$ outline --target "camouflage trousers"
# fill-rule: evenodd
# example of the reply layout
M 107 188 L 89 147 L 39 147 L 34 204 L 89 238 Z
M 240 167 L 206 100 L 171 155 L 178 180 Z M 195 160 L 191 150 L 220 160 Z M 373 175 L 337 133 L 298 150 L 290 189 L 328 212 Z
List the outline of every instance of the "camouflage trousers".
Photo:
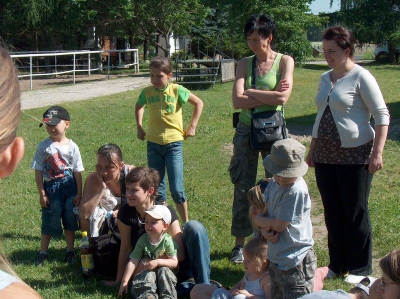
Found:
M 172 270 L 166 267 L 159 267 L 152 271 L 144 270 L 135 276 L 132 283 L 132 287 L 131 292 L 132 298 L 141 299 L 148 298 L 148 296 L 152 296 L 157 299 L 158 298 L 176 299 L 177 295 L 175 287 L 177 282 L 176 276 Z
M 282 270 L 277 268 L 275 264 L 270 263 L 269 269 L 271 289 L 271 298 L 278 299 L 286 299 L 299 298 L 305 295 L 313 292 L 314 282 L 314 275 L 317 264 L 317 258 L 313 249 L 311 248 L 303 260 L 295 267 L 288 270 Z
M 264 151 L 262 152 L 252 150 L 250 146 L 250 127 L 239 120 L 233 140 L 234 149 L 229 168 L 228 170 L 230 174 L 231 181 L 234 185 L 234 197 L 232 211 L 232 219 L 231 234 L 236 237 L 246 237 L 252 234 L 253 230 L 249 216 L 249 207 L 250 205 L 247 196 L 247 191 L 255 185 L 257 177 L 258 160 L 261 152 L 261 158 L 265 158 L 270 152 Z M 272 177 L 272 175 L 265 171 L 265 177 Z

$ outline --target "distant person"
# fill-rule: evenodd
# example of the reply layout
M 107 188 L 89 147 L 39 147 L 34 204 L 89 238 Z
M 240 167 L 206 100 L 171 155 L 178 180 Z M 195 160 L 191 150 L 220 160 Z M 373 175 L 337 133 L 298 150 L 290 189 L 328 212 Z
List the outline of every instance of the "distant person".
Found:
M 0 46 L 0 178 L 2 179 L 14 172 L 24 154 L 24 142 L 22 138 L 16 136 L 21 113 L 19 82 L 14 64 L 8 52 Z M 13 270 L 2 249 L 0 249 L 0 299 L 38 299 L 42 297 L 20 279 Z
M 375 79 L 369 71 L 353 62 L 355 47 L 355 38 L 351 31 L 341 26 L 334 26 L 325 31 L 322 38 L 322 46 L 325 59 L 331 69 L 321 76 L 316 97 L 316 103 L 318 111 L 313 129 L 309 153 L 306 160 L 308 165 L 315 168 L 315 175 L 317 184 L 322 200 L 326 225 L 328 234 L 329 264 L 329 272 L 326 278 L 347 274 L 346 281 L 356 283 L 366 276 L 372 273 L 372 229 L 368 206 L 368 202 L 373 174 L 383 168 L 383 158 L 382 154 L 387 136 L 389 121 L 389 113 L 379 87 Z M 371 125 L 370 120 L 372 114 L 375 122 L 375 130 Z
M 270 262 L 269 270 L 271 279 L 271 297 L 275 299 L 286 298 L 299 298 L 314 291 L 314 274 L 317 263 L 317 258 L 313 249 L 312 226 L 310 215 L 311 207 L 311 201 L 307 185 L 303 177 L 309 168 L 304 161 L 305 147 L 295 139 L 289 138 L 277 141 L 273 144 L 270 155 L 265 158 L 263 164 L 267 171 L 274 174 L 265 190 L 264 197 L 265 207 L 262 215 L 255 216 L 254 223 L 261 228 L 261 232 L 268 240 L 268 258 Z M 279 232 L 279 238 L 277 242 L 270 240 L 270 232 Z
M 146 233 L 141 236 L 136 244 L 135 248 L 131 254 L 123 276 L 118 296 L 122 296 L 128 293 L 129 282 L 139 263 L 144 263 L 144 270 L 136 274 L 133 279 L 132 286 L 132 292 L 135 298 L 158 298 L 176 298 L 177 294 L 175 288 L 177 281 L 176 277 L 173 271 L 178 265 L 177 252 L 177 245 L 166 231 L 171 223 L 171 213 L 167 207 L 163 205 L 156 205 L 145 211 L 145 227 Z M 146 257 L 149 261 L 143 262 Z
M 156 202 L 165 202 L 167 198 L 166 193 L 166 189 L 165 170 L 167 170 L 171 195 L 175 203 L 183 225 L 189 221 L 187 202 L 187 198 L 184 192 L 183 181 L 183 162 L 182 141 L 188 137 L 195 136 L 197 125 L 203 109 L 203 102 L 183 86 L 169 82 L 172 76 L 172 65 L 169 58 L 157 57 L 150 62 L 150 74 L 152 86 L 147 87 L 143 89 L 136 104 L 135 110 L 135 114 L 137 126 L 137 137 L 141 140 L 147 140 L 147 152 L 148 166 L 157 170 L 160 175 L 160 179 L 159 194 Z M 194 109 L 191 121 L 188 127 L 184 130 L 182 116 L 183 105 L 187 102 L 194 106 Z M 146 132 L 143 127 L 143 117 L 146 105 L 148 109 L 148 122 Z
M 245 246 L 243 251 L 244 257 L 243 265 L 245 269 L 245 276 L 230 290 L 223 288 L 217 288 L 215 285 L 203 284 L 196 285 L 191 292 L 190 297 L 192 299 L 242 299 L 251 298 L 268 299 L 272 298 L 270 292 L 270 279 L 268 269 L 270 263 L 267 258 L 267 240 L 255 237 L 249 240 Z
M 122 204 L 127 204 L 126 196 L 125 177 L 130 170 L 134 168 L 134 166 L 126 164 L 123 159 L 123 155 L 120 146 L 110 143 L 102 146 L 97 150 L 97 156 L 96 160 L 95 171 L 88 175 L 85 181 L 83 192 L 79 207 L 80 223 L 81 230 L 90 232 L 90 237 L 95 237 L 99 235 L 108 233 L 108 228 L 106 220 L 107 214 L 110 213 L 109 217 L 113 220 L 110 224 L 116 227 L 114 223 L 117 218 L 118 211 Z
M 238 62 L 232 94 L 232 101 L 234 109 L 241 109 L 238 122 L 233 140 L 234 147 L 229 169 L 231 181 L 234 186 L 234 195 L 232 210 L 231 234 L 235 237 L 235 244 L 231 254 L 230 261 L 235 264 L 243 261 L 242 253 L 245 240 L 253 231 L 248 212 L 249 206 L 247 195 L 248 190 L 254 186 L 256 182 L 258 159 L 261 152 L 262 159 L 268 155 L 269 151 L 253 151 L 250 145 L 250 127 L 253 108 L 255 112 L 282 110 L 289 98 L 293 87 L 293 79 L 294 61 L 292 57 L 276 52 L 272 45 L 276 32 L 276 23 L 270 16 L 263 14 L 250 16 L 244 27 L 244 36 L 250 49 L 256 55 L 244 58 Z M 255 56 L 256 61 L 255 72 L 255 86 L 252 88 L 252 61 Z M 266 177 L 273 176 L 266 172 Z
M 79 149 L 77 145 L 70 139 L 66 138 L 66 132 L 70 125 L 70 117 L 68 112 L 65 108 L 58 106 L 52 106 L 43 113 L 43 120 L 40 126 L 45 125 L 49 137 L 40 143 L 37 148 L 31 167 L 35 172 L 35 178 L 40 200 L 39 200 L 42 210 L 41 245 L 39 254 L 35 260 L 35 265 L 40 266 L 49 258 L 47 253 L 51 238 L 61 236 L 64 229 L 67 246 L 65 261 L 71 264 L 76 262 L 76 257 L 74 251 L 75 231 L 79 230 L 79 228 L 73 209 L 79 205 L 82 192 L 82 172 L 84 169 Z

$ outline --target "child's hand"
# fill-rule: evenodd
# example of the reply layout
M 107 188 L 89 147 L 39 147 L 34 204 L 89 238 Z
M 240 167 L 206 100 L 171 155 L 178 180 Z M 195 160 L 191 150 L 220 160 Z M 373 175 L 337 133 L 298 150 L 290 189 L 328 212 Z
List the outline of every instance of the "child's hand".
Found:
M 158 265 L 158 261 L 156 260 L 153 260 L 149 261 L 146 265 L 146 269 L 150 271 L 155 269 Z
M 81 194 L 77 195 L 76 195 L 73 200 L 73 203 L 75 207 L 79 206 L 79 205 L 81 198 Z
M 141 140 L 145 140 L 146 133 L 142 127 L 138 127 L 137 130 L 137 138 Z
M 289 90 L 290 84 L 286 81 L 288 80 L 285 79 L 281 80 L 278 84 L 275 89 L 275 91 L 282 92 L 287 90 L 288 88 Z
M 241 294 L 245 296 L 246 298 L 251 297 L 252 297 L 252 294 L 250 293 L 246 290 L 242 289 L 233 289 L 232 291 L 231 289 L 231 294 L 233 297 Z
M 188 126 L 185 131 L 184 134 L 184 136 L 185 138 L 190 137 L 194 137 L 196 132 L 196 128 L 191 126 Z
M 266 229 L 262 228 L 261 231 L 261 233 L 265 239 L 266 239 L 272 243 L 277 243 L 279 240 L 279 233 L 269 229 Z
M 121 283 L 118 295 L 121 297 L 125 294 L 123 293 L 127 294 L 128 292 L 128 284 L 126 283 Z
M 48 199 L 47 195 L 44 195 L 40 197 L 40 204 L 42 208 L 48 208 L 49 203 L 49 199 Z

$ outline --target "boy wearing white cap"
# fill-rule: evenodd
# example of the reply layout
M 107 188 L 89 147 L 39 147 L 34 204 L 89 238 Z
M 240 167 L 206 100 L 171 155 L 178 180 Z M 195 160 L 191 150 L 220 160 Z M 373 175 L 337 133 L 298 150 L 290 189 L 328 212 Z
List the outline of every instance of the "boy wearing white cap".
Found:
M 128 292 L 128 283 L 140 261 L 145 266 L 145 270 L 135 275 L 133 282 L 133 294 L 137 299 L 144 298 L 177 298 L 177 294 L 175 288 L 177 281 L 176 276 L 171 270 L 176 268 L 178 264 L 177 253 L 178 246 L 169 234 L 165 233 L 171 222 L 171 213 L 167 207 L 163 205 L 156 205 L 145 211 L 145 227 L 146 233 L 140 237 L 131 255 L 123 276 L 119 291 L 120 296 Z M 150 261 L 144 263 L 144 259 L 150 259 Z
M 316 255 L 312 248 L 314 242 L 312 236 L 312 225 L 310 217 L 311 203 L 307 185 L 302 176 L 306 174 L 308 167 L 304 161 L 305 147 L 296 140 L 289 138 L 274 143 L 271 149 L 271 154 L 265 158 L 263 164 L 267 171 L 274 174 L 264 193 L 265 208 L 263 214 L 255 217 L 255 224 L 260 228 L 264 237 L 268 239 L 272 236 L 276 238 L 275 233 L 279 233 L 279 241 L 268 240 L 268 258 L 270 262 L 269 270 L 271 283 L 271 297 L 275 299 L 286 298 L 299 298 L 313 291 L 313 279 L 316 266 Z

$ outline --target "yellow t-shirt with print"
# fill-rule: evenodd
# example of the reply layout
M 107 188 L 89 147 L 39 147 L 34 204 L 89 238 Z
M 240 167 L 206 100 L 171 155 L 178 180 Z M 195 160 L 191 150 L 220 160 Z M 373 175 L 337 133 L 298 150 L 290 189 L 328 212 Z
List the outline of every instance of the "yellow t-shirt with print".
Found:
M 139 97 L 138 104 L 140 106 L 147 106 L 148 110 L 148 124 L 146 134 L 146 140 L 162 145 L 183 140 L 183 136 L 184 132 L 183 128 L 182 111 L 182 105 L 187 102 L 191 91 L 178 84 L 169 83 L 165 88 L 161 90 L 151 86 L 143 89 Z

